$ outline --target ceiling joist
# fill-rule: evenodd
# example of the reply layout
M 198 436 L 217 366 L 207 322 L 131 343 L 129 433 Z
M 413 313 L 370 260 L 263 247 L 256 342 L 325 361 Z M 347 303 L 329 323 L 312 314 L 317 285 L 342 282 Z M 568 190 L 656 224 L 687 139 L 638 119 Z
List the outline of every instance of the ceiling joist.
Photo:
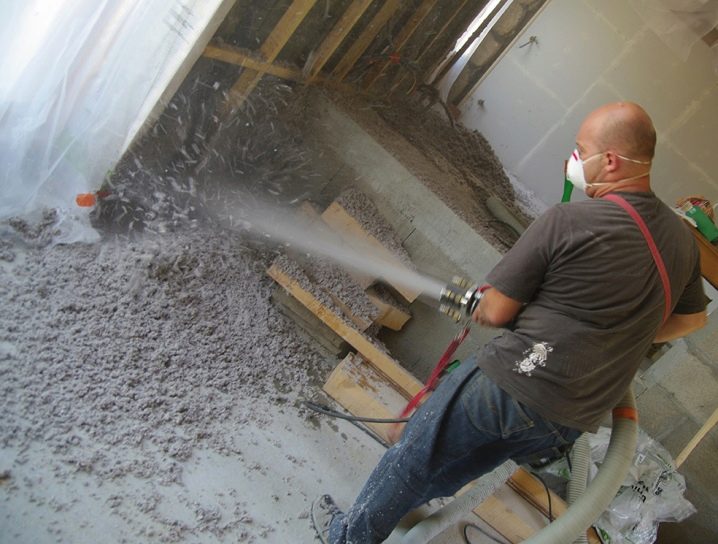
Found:
M 392 53 L 399 53 L 404 46 L 437 3 L 437 0 L 424 0 L 421 4 L 414 14 L 413 14 L 392 43 L 393 49 Z M 375 68 L 370 71 L 364 79 L 363 86 L 365 89 L 369 89 L 383 73 L 391 61 L 389 60 L 381 60 Z
M 344 56 L 338 63 L 333 72 L 333 76 L 339 80 L 343 80 L 351 70 L 373 41 L 401 5 L 401 0 L 387 0 L 373 18 Z
M 316 0 L 294 0 L 277 24 L 263 43 L 259 51 L 262 59 L 268 63 L 272 63 L 277 57 L 284 46 L 294 33 L 316 2 Z M 237 81 L 230 90 L 229 105 L 236 107 L 240 106 L 261 79 L 263 73 L 245 68 Z
M 353 0 L 353 1 L 318 48 L 314 54 L 314 58 L 308 71 L 309 79 L 314 79 L 319 73 L 351 30 L 368 8 L 372 4 L 373 0 Z

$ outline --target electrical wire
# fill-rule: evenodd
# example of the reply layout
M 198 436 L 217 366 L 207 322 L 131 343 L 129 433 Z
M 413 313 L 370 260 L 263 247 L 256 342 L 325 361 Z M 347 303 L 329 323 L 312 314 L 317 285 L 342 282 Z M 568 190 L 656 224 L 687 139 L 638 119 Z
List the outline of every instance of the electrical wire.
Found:
M 550 492 L 548 487 L 544 479 L 540 475 L 535 472 L 530 473 L 539 480 L 543 485 L 545 489 L 547 495 L 548 509 L 548 517 L 550 523 L 554 521 L 552 510 L 552 501 Z
M 499 544 L 505 544 L 479 526 L 475 524 L 471 523 L 466 523 L 463 528 L 463 536 L 465 544 L 471 544 L 468 535 L 468 528 L 474 529 L 478 531 L 493 541 Z
M 304 401 L 302 403 L 312 410 L 329 416 L 353 422 L 378 423 L 385 423 L 389 424 L 394 423 L 404 423 L 409 421 L 409 418 L 376 418 L 356 416 L 341 413 L 327 406 L 310 401 Z

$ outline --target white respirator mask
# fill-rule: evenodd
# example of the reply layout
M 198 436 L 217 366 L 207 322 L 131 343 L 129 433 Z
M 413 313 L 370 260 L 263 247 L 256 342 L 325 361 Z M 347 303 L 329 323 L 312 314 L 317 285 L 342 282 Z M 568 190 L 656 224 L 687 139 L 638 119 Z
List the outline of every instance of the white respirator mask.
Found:
M 642 174 L 610 182 L 597 182 L 591 183 L 586 181 L 585 177 L 584 168 L 585 163 L 593 159 L 602 155 L 604 153 L 598 153 L 591 156 L 584 160 L 581 160 L 577 149 L 575 149 L 568 161 L 566 169 L 566 178 L 577 188 L 585 192 L 588 186 L 595 186 L 621 183 L 638 179 L 647 175 L 650 170 Z M 616 154 L 620 158 L 627 161 L 639 164 L 650 165 L 652 161 L 642 161 Z

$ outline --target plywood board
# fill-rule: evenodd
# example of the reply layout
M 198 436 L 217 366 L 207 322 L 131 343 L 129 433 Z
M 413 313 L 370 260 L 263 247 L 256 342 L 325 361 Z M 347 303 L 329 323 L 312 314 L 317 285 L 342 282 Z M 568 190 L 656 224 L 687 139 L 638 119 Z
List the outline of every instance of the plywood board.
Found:
M 384 377 L 358 355 L 350 353 L 334 370 L 329 377 L 323 388 L 325 392 L 352 414 L 356 416 L 389 419 L 396 418 L 403 408 L 406 402 L 405 397 Z M 392 442 L 389 433 L 394 425 L 381 423 L 363 423 L 386 442 Z

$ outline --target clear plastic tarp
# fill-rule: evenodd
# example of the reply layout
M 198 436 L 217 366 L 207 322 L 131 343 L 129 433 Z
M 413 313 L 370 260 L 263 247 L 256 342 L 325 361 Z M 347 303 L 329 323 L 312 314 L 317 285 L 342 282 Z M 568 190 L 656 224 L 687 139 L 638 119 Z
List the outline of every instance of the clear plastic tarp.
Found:
M 45 208 L 56 208 L 65 221 L 63 242 L 92 239 L 95 235 L 74 200 L 78 194 L 96 191 L 150 114 L 223 0 L 4 0 L 0 31 L 0 160 L 0 219 L 15 215 L 23 215 Z

